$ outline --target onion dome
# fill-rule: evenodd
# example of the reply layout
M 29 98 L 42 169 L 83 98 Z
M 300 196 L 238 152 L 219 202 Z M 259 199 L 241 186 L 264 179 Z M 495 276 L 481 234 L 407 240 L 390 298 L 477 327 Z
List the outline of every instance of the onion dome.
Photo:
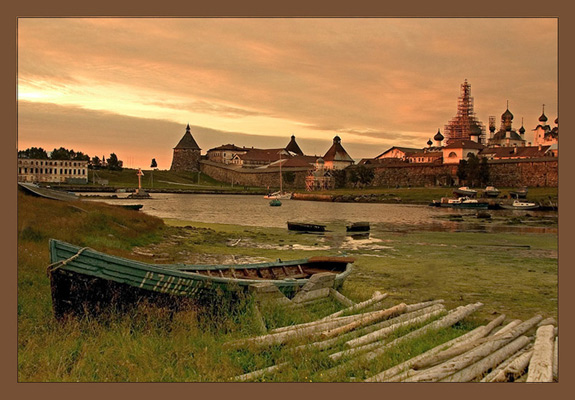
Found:
M 506 110 L 502 115 L 501 117 L 503 120 L 508 119 L 512 120 L 514 118 L 513 114 L 508 110 L 510 109 L 506 109 Z
M 522 136 L 525 132 L 525 129 L 522 125 L 520 129 L 519 128 L 519 132 Z
M 544 113 L 539 117 L 539 121 L 543 123 L 547 122 L 548 118 L 546 117 Z
M 557 117 L 554 122 L 556 122 L 554 123 L 558 125 L 558 117 Z
M 481 133 L 481 129 L 478 125 L 474 124 L 470 129 L 470 135 L 476 136 L 480 136 L 482 132 Z
M 434 143 L 432 142 L 430 138 L 427 142 L 427 145 L 430 146 Z
M 438 130 L 434 137 L 434 140 L 439 141 L 440 141 L 444 140 L 444 136 L 441 134 L 439 128 Z

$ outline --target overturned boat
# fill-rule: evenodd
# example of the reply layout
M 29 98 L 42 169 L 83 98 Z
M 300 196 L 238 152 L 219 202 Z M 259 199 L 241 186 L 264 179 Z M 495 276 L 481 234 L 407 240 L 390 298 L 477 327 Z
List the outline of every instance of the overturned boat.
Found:
M 288 230 L 292 231 L 309 232 L 325 232 L 326 228 L 326 225 L 313 223 L 290 222 L 289 221 L 287 222 Z
M 305 259 L 252 264 L 216 265 L 151 264 L 106 254 L 89 248 L 83 248 L 55 239 L 50 239 L 50 257 L 51 263 L 48 269 L 51 284 L 53 309 L 57 318 L 69 313 L 80 314 L 91 308 L 101 309 L 115 301 L 120 303 L 124 301 L 137 303 L 141 298 L 164 296 L 173 297 L 201 297 L 207 294 L 217 294 L 247 290 L 249 285 L 257 283 L 272 283 L 286 296 L 291 297 L 317 273 L 330 272 L 336 275 L 334 287 L 339 288 L 350 273 L 355 258 L 340 256 L 316 256 Z

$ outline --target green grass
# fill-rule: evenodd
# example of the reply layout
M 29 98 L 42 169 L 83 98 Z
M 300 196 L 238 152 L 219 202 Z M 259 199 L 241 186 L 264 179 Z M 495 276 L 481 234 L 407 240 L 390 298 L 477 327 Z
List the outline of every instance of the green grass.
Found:
M 47 238 L 56 238 L 109 253 L 149 262 L 163 262 L 131 251 L 135 249 L 150 251 L 174 262 L 198 262 L 291 259 L 336 253 L 339 241 L 326 236 L 294 234 L 284 229 L 263 228 L 169 220 L 163 221 L 145 214 L 96 202 L 64 203 L 18 194 L 18 381 L 26 382 L 79 381 L 83 382 L 228 381 L 231 377 L 286 361 L 290 364 L 285 370 L 263 377 L 259 381 L 345 381 L 353 377 L 361 380 L 461 334 L 505 312 L 508 320 L 532 318 L 536 313 L 557 318 L 557 237 L 553 234 L 472 233 L 464 232 L 372 231 L 371 237 L 386 247 L 348 251 L 356 259 L 355 268 L 342 289 L 342 293 L 357 302 L 365 300 L 376 290 L 390 294 L 383 304 L 386 308 L 402 302 L 412 303 L 433 299 L 444 299 L 447 309 L 479 301 L 485 304 L 482 309 L 455 326 L 411 341 L 364 365 L 351 365 L 334 376 L 327 376 L 326 371 L 338 365 L 322 351 L 292 352 L 286 346 L 274 346 L 264 350 L 249 348 L 230 350 L 223 345 L 229 341 L 259 334 L 249 296 L 233 304 L 224 296 L 209 304 L 174 313 L 146 304 L 124 314 L 111 313 L 105 318 L 81 318 L 57 322 L 52 315 L 49 281 L 45 273 L 49 260 Z M 326 300 L 314 306 L 289 312 L 272 306 L 262 309 L 268 328 L 314 320 L 340 308 L 334 301 Z

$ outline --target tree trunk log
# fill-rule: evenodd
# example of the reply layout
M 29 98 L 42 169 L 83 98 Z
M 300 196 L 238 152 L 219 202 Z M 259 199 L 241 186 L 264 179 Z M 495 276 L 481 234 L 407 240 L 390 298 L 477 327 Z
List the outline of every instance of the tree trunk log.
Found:
M 431 367 L 464 353 L 481 344 L 484 343 L 487 338 L 485 338 L 496 326 L 500 325 L 505 318 L 505 315 L 501 315 L 487 325 L 483 327 L 485 334 L 480 337 L 478 336 L 473 337 L 468 340 L 459 343 L 439 353 L 432 357 L 429 357 L 424 360 L 414 363 L 412 367 L 415 370 L 422 370 Z
M 509 358 L 507 362 L 503 363 L 482 379 L 481 382 L 503 382 L 514 381 L 524 373 L 529 364 L 529 361 L 532 355 L 533 351 L 532 345 L 529 345 Z
M 389 295 L 386 293 L 382 294 L 378 291 L 373 293 L 372 298 L 367 300 L 363 302 L 358 303 L 352 306 L 334 313 L 321 319 L 325 320 L 341 316 L 345 313 L 351 312 L 355 312 L 359 310 L 364 309 L 385 299 Z
M 373 332 L 355 339 L 346 342 L 346 347 L 351 348 L 359 347 L 379 340 L 386 337 L 393 332 L 398 329 L 402 327 L 410 326 L 418 324 L 438 315 L 444 311 L 441 309 L 437 309 L 420 316 L 417 316 L 408 320 L 400 322 Z
M 525 336 L 521 336 L 482 359 L 456 373 L 441 380 L 441 382 L 469 382 L 483 374 L 491 368 L 495 367 L 503 361 L 530 343 L 531 339 Z
M 529 365 L 527 378 L 527 382 L 553 382 L 553 363 L 554 341 L 554 336 L 555 334 L 553 325 L 546 325 L 538 328 L 537 330 L 533 353 Z
M 423 327 L 409 333 L 387 344 L 384 344 L 370 352 L 341 364 L 338 366 L 326 371 L 326 375 L 331 376 L 338 373 L 342 370 L 345 370 L 350 364 L 366 362 L 370 361 L 376 358 L 398 344 L 421 336 L 432 330 L 445 328 L 456 323 L 483 306 L 483 304 L 479 302 L 478 303 L 472 304 L 452 310 L 448 315 Z
M 467 352 L 448 361 L 428 369 L 424 370 L 409 378 L 405 381 L 411 382 L 432 381 L 437 381 L 455 373 L 485 357 L 504 346 L 534 327 L 543 319 L 540 315 L 522 323 L 509 332 L 499 335 L 492 336 L 490 340 Z
M 339 335 L 356 329 L 363 326 L 371 324 L 377 321 L 401 314 L 405 312 L 407 307 L 405 303 L 402 303 L 391 308 L 379 311 L 374 314 L 352 322 L 348 324 L 329 330 L 322 332 L 321 337 L 325 339 L 334 337 Z
M 250 381 L 256 378 L 258 378 L 267 374 L 276 372 L 290 364 L 285 362 L 280 364 L 261 369 L 253 372 L 237 376 L 232 379 L 235 381 Z

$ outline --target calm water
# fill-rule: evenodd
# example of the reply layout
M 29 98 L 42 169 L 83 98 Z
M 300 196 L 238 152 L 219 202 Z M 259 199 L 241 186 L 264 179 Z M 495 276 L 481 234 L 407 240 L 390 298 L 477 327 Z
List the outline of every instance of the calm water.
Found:
M 283 200 L 280 207 L 269 207 L 269 201 L 258 195 L 215 195 L 193 194 L 159 194 L 152 194 L 153 199 L 93 199 L 113 204 L 143 204 L 142 212 L 158 217 L 209 223 L 216 223 L 266 227 L 286 227 L 287 221 L 322 223 L 328 225 L 327 229 L 340 227 L 352 222 L 367 221 L 381 229 L 416 229 L 444 231 L 468 230 L 485 231 L 556 232 L 556 228 L 513 226 L 496 224 L 482 221 L 462 223 L 439 219 L 437 217 L 452 214 L 476 214 L 473 210 L 467 211 L 421 205 L 373 204 L 357 203 L 341 203 L 287 200 Z M 497 211 L 489 211 L 494 217 L 498 215 L 525 215 L 526 211 Z M 529 215 L 556 216 L 556 213 L 529 211 Z

